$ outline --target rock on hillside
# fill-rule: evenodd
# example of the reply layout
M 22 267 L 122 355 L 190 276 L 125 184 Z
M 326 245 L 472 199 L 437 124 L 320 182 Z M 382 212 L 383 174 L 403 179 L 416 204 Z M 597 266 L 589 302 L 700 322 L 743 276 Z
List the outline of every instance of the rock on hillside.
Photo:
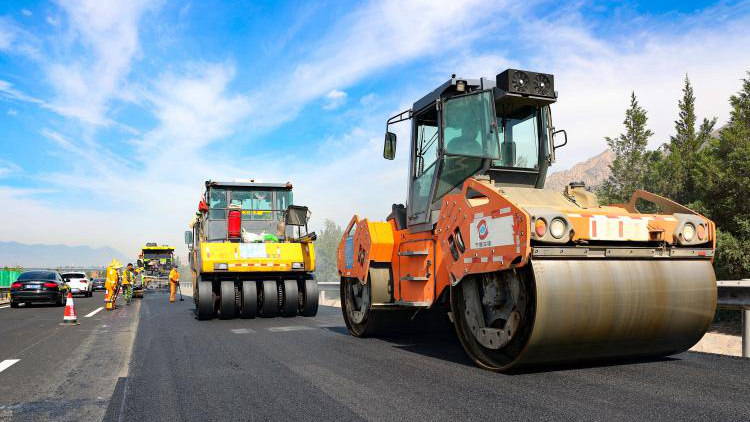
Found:
M 568 170 L 564 170 L 551 173 L 547 176 L 545 187 L 549 189 L 558 190 L 562 190 L 566 185 L 572 181 L 582 181 L 590 188 L 595 187 L 601 184 L 606 180 L 610 173 L 609 166 L 612 163 L 614 156 L 611 150 L 608 149 L 603 152 L 583 162 L 577 164 Z

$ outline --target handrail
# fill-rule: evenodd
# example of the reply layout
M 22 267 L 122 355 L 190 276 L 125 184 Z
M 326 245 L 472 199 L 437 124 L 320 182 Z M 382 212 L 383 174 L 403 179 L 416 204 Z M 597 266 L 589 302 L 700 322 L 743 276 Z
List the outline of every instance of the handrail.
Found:
M 742 314 L 742 357 L 750 358 L 750 279 L 744 279 L 740 280 L 717 280 L 717 307 L 723 309 L 741 310 Z

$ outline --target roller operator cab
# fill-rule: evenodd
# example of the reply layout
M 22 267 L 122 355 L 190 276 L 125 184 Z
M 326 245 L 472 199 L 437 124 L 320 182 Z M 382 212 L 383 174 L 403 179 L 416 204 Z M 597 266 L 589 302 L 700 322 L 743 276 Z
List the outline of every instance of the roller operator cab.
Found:
M 211 319 L 215 314 L 224 319 L 239 316 L 243 318 L 284 316 L 315 316 L 318 306 L 318 290 L 313 274 L 315 268 L 314 233 L 308 233 L 307 224 L 310 213 L 307 207 L 294 205 L 291 183 L 257 183 L 252 181 L 219 182 L 207 181 L 196 213 L 185 236 L 193 279 L 193 296 L 199 319 Z
M 711 262 L 714 252 L 715 226 L 712 222 L 676 202 L 639 190 L 627 204 L 600 206 L 596 195 L 580 184 L 572 184 L 561 192 L 543 189 L 547 170 L 555 160 L 555 151 L 567 143 L 567 133 L 554 130 L 550 108 L 557 99 L 553 75 L 510 69 L 492 79 L 462 79 L 454 77 L 388 121 L 383 156 L 393 160 L 398 139 L 389 126 L 404 121 L 412 122 L 406 206 L 395 204 L 385 223 L 353 217 L 341 240 L 338 251 L 343 316 L 351 335 L 364 336 L 389 331 L 390 323 L 406 324 L 394 317 L 445 304 L 466 353 L 480 367 L 500 371 L 531 365 L 673 354 L 688 349 L 702 337 L 711 322 L 716 306 L 716 284 Z M 638 212 L 646 205 L 657 213 Z

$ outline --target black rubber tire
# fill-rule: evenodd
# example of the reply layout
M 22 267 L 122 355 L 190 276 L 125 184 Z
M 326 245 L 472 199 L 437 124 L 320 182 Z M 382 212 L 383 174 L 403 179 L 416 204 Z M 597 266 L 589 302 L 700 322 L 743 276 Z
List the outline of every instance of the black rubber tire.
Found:
M 281 309 L 281 315 L 284 317 L 296 317 L 299 305 L 299 294 L 297 281 L 292 279 L 293 280 L 284 280 L 283 284 L 284 288 L 284 294 L 283 303 Z
M 232 319 L 236 317 L 237 310 L 236 307 L 236 300 L 235 283 L 232 281 L 221 281 L 220 285 L 219 308 L 219 319 Z
M 246 280 L 242 282 L 240 309 L 240 318 L 255 318 L 258 311 L 258 298 L 256 281 L 252 280 Z
M 259 314 L 262 317 L 268 318 L 275 317 L 278 311 L 278 294 L 276 281 L 272 280 L 263 280 L 262 285 Z
M 65 306 L 66 302 L 65 298 L 66 297 L 61 294 L 57 301 L 56 301 L 55 305 L 59 307 L 64 306 Z
M 198 281 L 198 296 L 196 309 L 197 311 L 197 318 L 200 320 L 207 320 L 213 318 L 215 313 L 214 304 L 214 297 L 212 283 L 208 281 Z
M 19 303 L 17 302 L 11 301 L 10 303 L 10 307 L 13 308 L 17 308 L 19 307 Z
M 301 316 L 310 317 L 315 316 L 317 313 L 319 302 L 319 292 L 316 280 L 314 279 L 301 280 L 301 304 L 299 312 Z

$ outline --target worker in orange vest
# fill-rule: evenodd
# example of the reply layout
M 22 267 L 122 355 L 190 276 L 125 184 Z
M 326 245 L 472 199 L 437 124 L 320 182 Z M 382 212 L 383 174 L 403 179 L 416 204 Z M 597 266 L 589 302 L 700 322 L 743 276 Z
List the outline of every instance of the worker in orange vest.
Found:
M 122 267 L 116 259 L 113 259 L 106 271 L 106 276 L 105 287 L 107 294 L 105 298 L 105 305 L 107 310 L 113 310 L 116 306 L 117 289 L 119 291 L 120 283 L 118 270 Z
M 170 289 L 170 293 L 169 302 L 175 302 L 176 298 L 177 285 L 179 282 L 179 273 L 174 265 L 169 274 Z

